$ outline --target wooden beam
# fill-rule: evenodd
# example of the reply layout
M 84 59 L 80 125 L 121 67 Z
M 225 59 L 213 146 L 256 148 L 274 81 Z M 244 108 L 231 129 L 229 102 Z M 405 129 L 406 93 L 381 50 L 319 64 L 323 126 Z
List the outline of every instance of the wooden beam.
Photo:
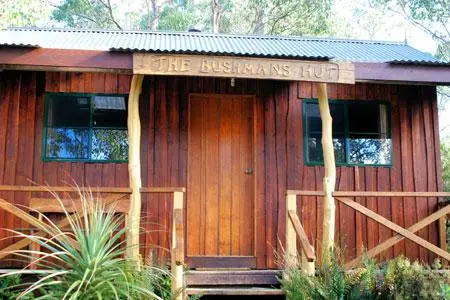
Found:
M 450 65 L 445 65 L 440 66 L 434 65 L 414 65 L 402 64 L 380 63 L 373 63 L 355 62 L 355 77 L 357 82 L 369 82 L 397 84 L 415 84 L 450 85 Z
M 172 289 L 173 295 L 178 295 L 174 298 L 177 300 L 183 300 L 184 276 L 184 221 L 183 219 L 184 213 L 183 209 L 184 205 L 184 193 L 179 191 L 173 193 L 173 205 L 172 228 L 172 255 L 171 260 L 172 284 Z
M 186 262 L 187 268 L 202 268 L 209 269 L 214 268 L 218 269 L 222 268 L 247 269 L 252 269 L 256 268 L 256 256 L 186 256 Z
M 26 222 L 34 227 L 47 233 L 47 234 L 55 236 L 61 234 L 55 227 L 42 222 L 42 221 L 19 208 L 3 199 L 0 199 L 0 208 L 22 220 Z M 66 236 L 69 242 L 76 246 L 76 242 L 69 236 Z
M 183 187 L 144 187 L 140 189 L 141 194 L 142 193 L 165 193 L 182 192 L 186 192 L 186 189 Z
M 184 229 L 183 214 L 183 210 L 181 209 L 176 209 L 173 216 L 175 225 L 176 238 L 175 249 L 175 261 L 176 265 L 183 265 L 184 261 Z
M 450 192 L 401 192 L 391 191 L 387 192 L 381 191 L 383 192 L 371 191 L 334 191 L 332 194 L 333 197 L 450 197 Z M 287 190 L 287 195 L 308 196 L 324 196 L 324 191 L 296 190 Z
M 317 89 L 320 115 L 322 122 L 322 144 L 325 174 L 323 181 L 324 196 L 323 199 L 323 226 L 322 249 L 322 263 L 328 261 L 330 253 L 334 248 L 335 218 L 335 203 L 332 195 L 334 191 L 336 182 L 336 169 L 334 151 L 332 132 L 332 119 L 330 111 L 327 93 L 327 85 L 324 83 L 317 83 L 316 85 Z
M 450 261 L 450 254 L 446 251 L 419 237 L 408 230 L 377 214 L 349 198 L 344 198 L 338 197 L 337 200 L 361 213 L 401 235 L 410 240 L 447 260 Z
M 298 256 L 297 245 L 297 238 L 294 226 L 289 217 L 289 211 L 294 211 L 295 213 L 297 209 L 296 200 L 296 195 L 287 195 L 286 200 L 286 210 L 285 214 L 286 226 L 285 254 L 285 261 L 286 267 L 288 267 L 298 263 L 298 259 L 297 254 Z
M 450 213 L 450 204 L 425 218 L 413 225 L 406 229 L 412 233 L 414 233 L 427 226 L 433 222 L 439 219 L 439 220 L 444 216 Z M 368 251 L 365 255 L 370 258 L 375 256 L 393 246 L 404 239 L 404 237 L 400 235 L 396 235 L 392 237 L 373 248 Z M 360 256 L 345 264 L 345 268 L 348 269 L 356 267 L 363 257 L 364 256 Z
M 4 248 L 0 250 L 0 260 L 9 255 L 16 250 L 22 249 L 32 243 L 31 239 L 23 238 L 17 242 Z M 107 205 L 114 202 L 119 200 L 128 194 L 112 194 L 104 198 L 104 203 Z M 63 228 L 69 225 L 69 221 L 66 217 L 60 221 L 55 223 L 55 226 L 59 228 Z M 46 236 L 48 232 L 43 231 L 39 231 L 33 234 L 33 235 L 37 237 L 41 237 Z M 76 220 L 82 218 L 82 214 L 76 214 L 71 216 Z
M 127 240 L 126 244 L 127 248 L 126 254 L 129 259 L 134 260 L 138 265 L 140 262 L 139 244 L 141 205 L 141 197 L 140 190 L 142 186 L 141 175 L 140 147 L 141 139 L 141 128 L 139 112 L 139 100 L 142 88 L 143 75 L 133 75 L 130 90 L 128 101 L 128 118 L 127 122 L 128 136 L 129 158 L 128 168 L 129 170 L 129 184 L 132 191 L 130 198 L 130 203 L 127 223 Z
M 393 191 L 385 192 L 361 191 L 336 191 L 332 193 L 334 197 L 450 197 L 450 192 L 397 192 Z
M 0 185 L 0 191 L 28 192 L 49 192 L 47 193 L 56 192 L 75 192 L 75 193 L 79 192 L 106 193 L 110 194 L 115 193 L 120 194 L 127 193 L 131 193 L 132 190 L 129 188 L 105 187 L 82 187 L 60 186 L 26 186 L 4 185 Z
M 263 285 L 269 285 L 271 286 L 280 284 L 278 279 L 281 274 L 281 272 L 277 270 L 232 270 L 226 269 L 224 270 L 190 270 L 185 273 L 185 281 L 186 285 L 191 287 L 196 286 L 204 286 L 208 285 L 221 286 L 244 285 L 248 286 Z
M 300 244 L 309 262 L 314 262 L 315 260 L 315 255 L 313 246 L 310 243 L 298 216 L 295 211 L 291 210 L 289 210 L 289 219 L 290 219 L 292 223 L 296 233 L 300 240 Z
M 297 60 L 231 56 L 225 56 L 173 54 L 137 53 L 133 53 L 133 74 L 188 76 L 222 77 L 231 78 L 242 78 L 284 80 L 306 81 L 354 84 L 355 80 L 354 75 L 354 68 L 351 62 Z
M 73 213 L 82 210 L 82 201 L 79 199 L 60 199 L 61 202 L 53 198 L 30 198 L 29 208 L 33 211 L 37 211 L 43 213 L 63 213 L 67 211 L 69 213 Z M 114 211 L 118 213 L 127 213 L 129 209 L 129 201 L 126 199 L 115 202 L 114 205 Z M 101 198 L 96 198 L 95 200 L 101 203 L 105 201 Z M 62 206 L 60 205 L 62 201 Z
M 132 54 L 123 52 L 122 53 L 107 51 L 81 50 L 63 49 L 28 48 L 0 48 L 0 66 L 5 69 L 39 70 L 62 71 L 95 72 L 132 73 Z
M 447 219 L 446 215 L 445 215 L 440 218 L 439 219 L 439 240 L 440 248 L 447 251 Z M 449 205 L 445 207 L 449 207 L 450 205 Z
M 306 191 L 300 190 L 287 190 L 287 195 L 307 196 L 324 196 L 324 192 L 322 191 L 312 191 L 304 190 Z

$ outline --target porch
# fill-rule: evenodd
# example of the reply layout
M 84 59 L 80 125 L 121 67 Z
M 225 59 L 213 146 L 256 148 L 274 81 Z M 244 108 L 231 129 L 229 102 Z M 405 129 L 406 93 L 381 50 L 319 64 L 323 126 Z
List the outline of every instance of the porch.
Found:
M 280 295 L 280 291 L 276 289 L 279 272 L 266 270 L 252 271 L 256 266 L 243 265 L 242 260 L 235 256 L 203 256 L 203 263 L 200 256 L 193 259 L 186 256 L 186 242 L 187 238 L 184 201 L 186 189 L 182 187 L 148 187 L 139 189 L 141 194 L 167 194 L 172 212 L 170 222 L 171 271 L 175 281 L 174 288 L 185 287 L 187 294 L 242 295 Z M 384 227 L 393 233 L 377 243 L 364 254 L 368 257 L 381 259 L 390 257 L 388 251 L 396 250 L 400 243 L 409 242 L 409 247 L 419 246 L 432 257 L 439 257 L 445 263 L 450 261 L 450 255 L 447 251 L 446 234 L 447 216 L 450 212 L 450 206 L 443 202 L 440 209 L 406 228 L 398 225 L 381 215 L 367 208 L 375 198 L 405 199 L 411 202 L 433 198 L 450 197 L 450 193 L 438 192 L 383 192 L 361 191 L 336 191 L 332 193 L 338 204 L 354 210 L 356 225 L 366 223 L 366 225 Z M 324 197 L 324 191 L 310 191 L 288 190 L 286 196 L 286 235 L 279 238 L 285 252 L 278 254 L 280 268 L 285 263 L 292 263 L 293 259 L 298 260 L 305 271 L 312 274 L 320 258 L 316 251 L 318 237 L 309 238 L 299 217 L 297 207 L 302 207 L 302 200 L 306 197 Z M 0 186 L 0 192 L 19 193 L 29 197 L 29 206 L 14 205 L 5 199 L 0 199 L 0 209 L 21 220 L 27 227 L 18 230 L 32 231 L 37 236 L 44 236 L 50 233 L 36 231 L 37 218 L 36 213 L 48 214 L 63 213 L 62 209 L 55 199 L 43 197 L 32 197 L 32 194 L 46 195 L 52 192 L 68 196 L 78 190 L 74 187 L 10 186 Z M 131 189 L 127 188 L 91 187 L 79 189 L 84 192 L 91 192 L 98 195 L 98 200 L 108 205 L 114 205 L 116 212 L 127 214 Z M 16 239 L 13 243 L 0 250 L 0 260 L 5 259 L 10 253 L 27 247 L 39 251 L 39 246 L 27 239 Z M 435 222 L 439 223 L 439 244 L 437 245 L 423 238 L 425 229 Z M 358 258 L 346 259 L 345 268 L 349 270 L 358 267 L 362 257 L 363 245 L 358 250 Z M 76 201 L 66 200 L 66 207 L 70 214 L 80 209 Z M 32 273 L 39 271 L 31 260 L 23 265 Z M 68 220 L 64 218 L 56 222 L 58 227 L 65 228 Z M 360 236 L 356 240 L 365 245 Z M 2 274 L 10 271 L 6 269 L 1 269 Z M 199 261 L 202 267 L 196 271 Z

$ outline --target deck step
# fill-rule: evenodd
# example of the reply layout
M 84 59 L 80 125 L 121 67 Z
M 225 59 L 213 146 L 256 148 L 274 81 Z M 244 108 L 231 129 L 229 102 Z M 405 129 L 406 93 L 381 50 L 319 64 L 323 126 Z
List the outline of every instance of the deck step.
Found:
M 279 270 L 220 270 L 196 271 L 190 270 L 185 275 L 185 283 L 187 287 L 200 286 L 237 286 L 241 285 L 254 286 L 269 286 L 280 285 L 277 277 L 279 274 Z
M 223 295 L 234 296 L 269 296 L 284 295 L 284 292 L 282 290 L 273 288 L 255 287 L 246 287 L 241 286 L 237 287 L 204 287 L 186 288 L 186 295 L 197 295 L 201 296 L 206 295 L 214 295 L 219 296 Z

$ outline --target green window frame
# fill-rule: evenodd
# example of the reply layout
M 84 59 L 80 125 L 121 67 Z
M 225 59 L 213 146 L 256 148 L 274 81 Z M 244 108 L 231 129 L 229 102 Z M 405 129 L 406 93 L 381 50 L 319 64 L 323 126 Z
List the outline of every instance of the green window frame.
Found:
M 357 166 L 392 167 L 392 162 L 393 158 L 392 153 L 391 113 L 391 105 L 388 101 L 374 100 L 344 100 L 332 99 L 334 100 L 329 100 L 330 108 L 334 105 L 340 105 L 343 109 L 344 132 L 341 132 L 339 137 L 343 140 L 342 146 L 344 147 L 343 154 L 343 158 L 340 162 L 338 157 L 336 157 L 336 166 Z M 348 115 L 349 113 L 349 106 L 356 103 L 360 105 L 368 104 L 372 104 L 384 105 L 386 108 L 386 136 L 380 140 L 384 139 L 389 142 L 389 147 L 388 151 L 389 163 L 370 163 L 352 162 L 350 159 L 350 147 L 351 135 L 359 134 L 356 132 L 350 132 L 349 119 Z M 315 160 L 309 159 L 308 146 L 309 140 L 312 134 L 308 127 L 307 104 L 318 104 L 318 100 L 315 98 L 310 99 L 304 99 L 302 105 L 303 138 L 303 148 L 304 164 L 307 166 L 312 166 L 323 165 L 323 155 L 321 160 Z M 334 132 L 333 134 L 333 140 L 335 137 Z M 367 135 L 371 133 L 363 133 Z M 336 155 L 336 147 L 335 149 L 335 157 Z M 317 134 L 319 133 L 315 132 L 313 133 Z
M 44 113 L 42 147 L 42 152 L 41 157 L 44 162 L 60 161 L 61 162 L 77 162 L 100 163 L 123 163 L 128 162 L 128 153 L 126 159 L 98 159 L 92 158 L 93 154 L 92 150 L 93 148 L 94 130 L 112 131 L 125 131 L 125 135 L 128 136 L 127 130 L 127 126 L 94 126 L 94 99 L 96 96 L 107 97 L 123 97 L 125 104 L 126 114 L 128 114 L 127 104 L 128 100 L 128 94 L 89 93 L 75 93 L 53 92 L 48 92 L 44 94 Z M 89 115 L 89 126 L 49 126 L 48 116 L 49 118 L 49 109 L 51 98 L 55 96 L 62 97 L 82 97 L 88 99 Z M 75 158 L 53 157 L 47 156 L 48 136 L 48 129 L 74 129 L 87 130 L 87 158 Z

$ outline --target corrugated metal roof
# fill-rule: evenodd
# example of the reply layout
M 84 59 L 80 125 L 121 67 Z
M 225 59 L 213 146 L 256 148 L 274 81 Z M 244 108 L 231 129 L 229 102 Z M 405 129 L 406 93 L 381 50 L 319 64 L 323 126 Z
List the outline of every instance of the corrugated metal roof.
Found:
M 422 52 L 402 43 L 373 41 L 302 37 L 276 36 L 254 36 L 204 33 L 194 32 L 161 32 L 94 30 L 61 29 L 23 28 L 11 28 L 0 31 L 0 45 L 12 46 L 35 45 L 43 48 L 118 51 L 169 53 L 193 53 L 223 55 L 254 56 L 264 57 L 326 59 L 332 59 L 359 62 L 388 62 L 425 64 L 442 62 L 430 55 Z

